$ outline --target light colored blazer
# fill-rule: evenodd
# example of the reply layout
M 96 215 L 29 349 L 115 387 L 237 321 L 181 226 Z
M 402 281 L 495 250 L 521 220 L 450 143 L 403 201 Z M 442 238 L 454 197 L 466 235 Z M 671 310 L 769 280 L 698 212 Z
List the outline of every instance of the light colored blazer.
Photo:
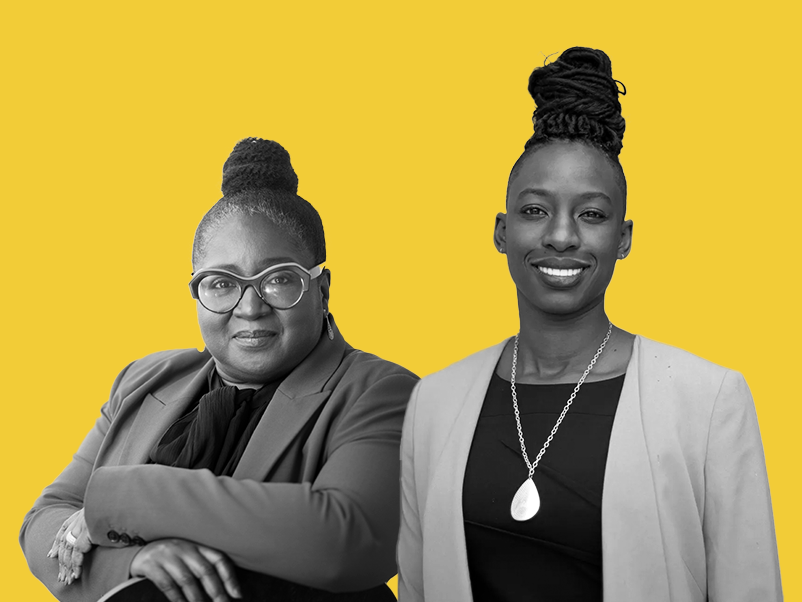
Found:
M 129 577 L 129 565 L 140 548 L 111 540 L 141 538 L 147 541 L 168 537 L 186 538 L 225 552 L 239 566 L 330 591 L 365 589 L 382 583 L 396 574 L 395 553 L 399 519 L 399 444 L 405 406 L 418 378 L 405 369 L 348 346 L 336 328 L 334 341 L 324 335 L 312 353 L 285 378 L 266 409 L 232 477 L 216 477 L 209 471 L 147 465 L 151 448 L 197 396 L 214 365 L 210 353 L 187 350 L 161 352 L 132 363 L 118 377 L 96 423 L 63 473 L 46 489 L 26 517 L 19 538 L 32 572 L 62 601 L 93 601 Z M 84 574 L 70 586 L 57 583 L 57 561 L 45 557 L 63 520 L 84 506 L 91 539 L 100 545 L 86 555 Z
M 609 602 L 748 601 L 770 602 L 782 599 L 778 557 L 764 456 L 752 397 L 742 376 L 680 350 L 636 336 L 612 430 L 604 482 L 602 510 L 603 597 Z M 398 552 L 400 602 L 421 601 L 472 601 L 462 510 L 462 486 L 469 450 L 488 385 L 506 341 L 423 379 L 413 392 L 402 436 L 402 521 Z

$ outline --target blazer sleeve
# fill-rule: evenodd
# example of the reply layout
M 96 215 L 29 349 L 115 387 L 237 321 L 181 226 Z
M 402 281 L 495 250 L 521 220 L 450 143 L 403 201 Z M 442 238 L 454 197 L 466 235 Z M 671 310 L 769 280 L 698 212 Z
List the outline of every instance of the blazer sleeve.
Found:
M 414 450 L 414 437 L 417 400 L 421 386 L 419 382 L 412 394 L 404 423 L 401 445 L 401 523 L 398 547 L 398 569 L 399 573 L 398 592 L 400 601 L 423 601 L 423 551 L 422 533 L 418 503 L 417 489 L 415 481 Z
M 22 549 L 32 573 L 44 584 L 57 599 L 63 602 L 79 602 L 98 599 L 110 589 L 128 579 L 130 563 L 139 548 L 109 547 L 96 547 L 86 555 L 81 578 L 68 586 L 58 582 L 58 559 L 45 557 L 51 547 L 57 532 L 65 520 L 84 506 L 84 495 L 98 452 L 107 432 L 119 398 L 116 393 L 127 367 L 118 377 L 113 386 L 109 402 L 103 406 L 100 416 L 67 467 L 42 493 L 24 519 L 19 538 Z
M 711 602 L 781 601 L 782 595 L 778 557 L 771 502 L 762 444 L 754 404 L 746 382 L 740 374 L 730 371 L 724 379 L 712 412 L 705 466 L 705 498 L 703 528 L 707 561 L 708 595 Z
M 191 470 L 153 465 L 101 467 L 95 471 L 89 483 L 85 500 L 87 521 L 91 537 L 103 542 L 105 533 L 111 529 L 150 541 L 168 537 L 185 538 L 225 552 L 238 566 L 330 591 L 357 591 L 381 584 L 394 575 L 399 516 L 398 492 L 399 470 L 398 450 L 405 406 L 417 378 L 410 373 L 397 371 L 374 380 L 367 388 L 345 392 L 358 396 L 336 428 L 328 457 L 312 483 L 269 483 L 215 476 L 209 470 Z

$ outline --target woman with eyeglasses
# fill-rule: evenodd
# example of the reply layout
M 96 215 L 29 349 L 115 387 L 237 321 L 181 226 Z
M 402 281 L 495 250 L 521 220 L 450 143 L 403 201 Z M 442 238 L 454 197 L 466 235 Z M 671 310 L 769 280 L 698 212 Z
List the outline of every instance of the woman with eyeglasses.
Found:
M 505 212 L 497 215 L 493 242 L 506 259 L 517 292 L 520 334 L 421 380 L 410 400 L 402 440 L 402 524 L 399 542 L 399 601 L 521 602 L 538 600 L 632 602 L 782 600 L 780 574 L 766 469 L 753 401 L 743 377 L 678 349 L 631 334 L 611 324 L 603 303 L 616 263 L 630 254 L 633 223 L 625 218 L 627 184 L 618 158 L 625 126 L 608 56 L 599 50 L 573 48 L 530 75 L 529 90 L 536 103 L 534 133 L 509 175 Z
M 133 362 L 119 375 L 95 425 L 66 469 L 43 493 L 25 519 L 19 538 L 32 571 L 60 601 L 93 601 L 130 577 L 147 577 L 171 600 L 227 599 L 241 595 L 234 566 L 288 581 L 297 599 L 317 599 L 316 592 L 353 592 L 379 587 L 396 573 L 395 552 L 399 515 L 399 441 L 405 406 L 417 377 L 401 367 L 348 346 L 329 312 L 330 273 L 323 265 L 326 255 L 323 227 L 315 208 L 296 194 L 298 181 L 287 153 L 277 142 L 248 138 L 238 143 L 224 166 L 223 196 L 202 219 L 194 239 L 191 289 L 206 350 L 164 351 Z

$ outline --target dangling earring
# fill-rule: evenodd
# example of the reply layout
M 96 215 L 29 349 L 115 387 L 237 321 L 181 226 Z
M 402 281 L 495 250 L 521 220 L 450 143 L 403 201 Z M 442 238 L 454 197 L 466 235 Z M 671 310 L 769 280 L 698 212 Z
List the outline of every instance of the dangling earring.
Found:
M 334 334 L 329 315 L 328 310 L 324 311 L 324 318 L 326 322 L 327 330 L 327 334 L 329 339 L 332 340 L 334 339 Z

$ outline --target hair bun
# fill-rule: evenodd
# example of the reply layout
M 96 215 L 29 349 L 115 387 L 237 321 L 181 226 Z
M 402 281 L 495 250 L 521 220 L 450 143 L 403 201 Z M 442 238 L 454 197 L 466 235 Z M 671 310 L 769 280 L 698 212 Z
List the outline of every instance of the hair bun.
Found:
M 257 138 L 246 138 L 237 143 L 223 166 L 222 192 L 227 197 L 247 190 L 260 189 L 269 189 L 286 191 L 297 195 L 298 178 L 291 164 L 289 154 L 278 142 Z
M 583 140 L 595 145 L 615 157 L 620 153 L 625 127 L 618 95 L 625 94 L 627 90 L 619 91 L 618 82 L 613 79 L 611 61 L 603 51 L 575 46 L 567 50 L 555 61 L 533 71 L 529 79 L 528 89 L 537 106 L 533 116 L 534 134 L 526 146 L 551 139 Z

